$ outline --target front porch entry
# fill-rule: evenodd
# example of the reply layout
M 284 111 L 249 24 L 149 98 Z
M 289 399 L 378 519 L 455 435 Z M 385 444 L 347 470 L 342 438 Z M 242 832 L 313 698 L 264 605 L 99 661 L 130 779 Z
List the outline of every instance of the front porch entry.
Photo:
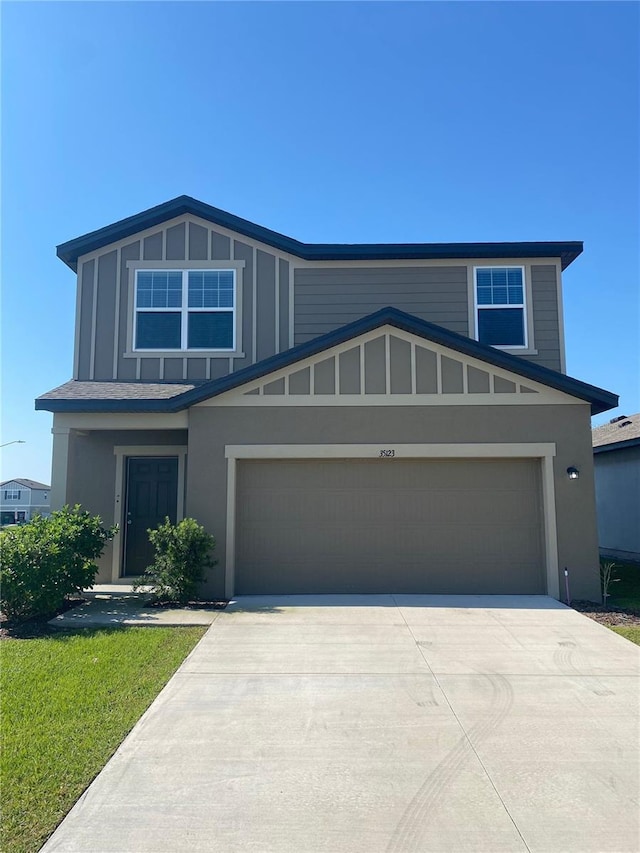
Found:
M 126 500 L 124 526 L 124 545 L 123 576 L 140 576 L 153 560 L 153 547 L 149 541 L 148 530 L 156 527 L 168 517 L 174 524 L 177 519 L 178 475 L 178 457 L 155 458 L 148 457 L 126 459 Z
M 148 540 L 147 529 L 155 527 L 168 516 L 172 522 L 180 522 L 184 517 L 187 444 L 137 444 L 133 445 L 115 445 L 112 450 L 116 458 L 114 508 L 113 517 L 119 528 L 114 541 L 112 551 L 111 583 L 118 583 L 122 578 L 139 576 L 152 562 L 153 550 Z

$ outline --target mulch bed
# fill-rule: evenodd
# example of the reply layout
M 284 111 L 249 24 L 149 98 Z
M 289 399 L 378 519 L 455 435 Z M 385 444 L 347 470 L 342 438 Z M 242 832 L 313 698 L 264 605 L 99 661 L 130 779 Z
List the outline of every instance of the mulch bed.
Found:
M 79 597 L 74 597 L 66 600 L 62 607 L 40 618 L 16 622 L 5 620 L 4 614 L 0 613 L 0 640 L 15 639 L 31 639 L 59 633 L 59 629 L 51 627 L 47 622 L 56 616 L 84 603 L 86 599 Z M 608 627 L 640 625 L 640 612 L 609 606 L 605 607 L 601 604 L 584 600 L 572 600 L 571 607 L 586 616 Z M 190 601 L 185 605 L 178 605 L 174 602 L 163 600 L 149 601 L 145 606 L 152 608 L 170 608 L 182 606 L 186 609 L 195 609 L 208 608 L 216 610 L 225 609 L 228 604 L 228 600 L 214 600 Z
M 60 634 L 60 628 L 54 627 L 48 624 L 51 619 L 86 602 L 87 599 L 80 597 L 69 597 L 60 608 L 43 616 L 23 621 L 8 621 L 0 610 L 0 640 L 17 639 L 31 639 Z M 229 601 L 223 600 L 190 601 L 185 605 L 180 605 L 175 602 L 159 600 L 148 602 L 143 606 L 153 608 L 174 608 L 178 607 L 189 610 L 200 609 L 204 608 L 218 610 L 225 609 Z
M 185 604 L 180 604 L 174 601 L 166 600 L 152 600 L 145 604 L 144 607 L 155 608 L 177 608 L 189 610 L 196 609 L 209 609 L 220 610 L 225 609 L 228 604 L 228 600 L 197 600 L 189 601 Z
M 22 621 L 14 621 L 5 619 L 5 615 L 0 611 L 0 640 L 17 639 L 29 639 L 38 638 L 54 634 L 59 635 L 60 630 L 49 625 L 47 621 L 84 603 L 86 599 L 79 597 L 69 597 L 60 608 L 43 616 Z
M 608 627 L 629 626 L 635 626 L 640 625 L 640 612 L 633 610 L 620 608 L 610 605 L 605 606 L 594 602 L 583 600 L 572 600 L 570 606 L 584 615 Z

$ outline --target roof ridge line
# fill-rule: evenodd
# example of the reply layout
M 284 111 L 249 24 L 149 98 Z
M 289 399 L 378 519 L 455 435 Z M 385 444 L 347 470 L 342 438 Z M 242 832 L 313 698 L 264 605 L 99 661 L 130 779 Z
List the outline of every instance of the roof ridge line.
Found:
M 310 261 L 336 260 L 376 260 L 469 258 L 532 257 L 560 257 L 563 270 L 583 251 L 583 242 L 576 241 L 447 242 L 377 243 L 316 243 L 304 242 L 218 208 L 187 195 L 180 196 L 58 245 L 57 256 L 76 272 L 78 257 L 182 215 L 190 214 L 235 231 L 279 250 Z

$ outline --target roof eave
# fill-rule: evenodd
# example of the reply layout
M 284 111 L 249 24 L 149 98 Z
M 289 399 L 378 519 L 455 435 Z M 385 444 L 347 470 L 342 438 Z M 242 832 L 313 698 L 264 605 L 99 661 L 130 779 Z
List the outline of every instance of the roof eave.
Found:
M 176 412 L 292 365 L 382 326 L 389 325 L 498 367 L 503 368 L 532 381 L 540 382 L 589 403 L 593 416 L 617 407 L 619 397 L 612 393 L 508 354 L 407 314 L 394 308 L 386 308 L 352 323 L 224 377 L 210 381 L 169 399 L 157 400 L 57 400 L 39 397 L 36 401 L 36 409 L 58 412 L 158 411 Z
M 584 249 L 581 241 L 556 242 L 460 243 L 368 244 L 321 244 L 303 243 L 286 235 L 276 232 L 188 196 L 184 195 L 59 245 L 57 249 L 57 256 L 76 273 L 79 257 L 146 230 L 183 214 L 191 214 L 249 237 L 279 250 L 310 261 L 345 260 L 369 260 L 494 258 L 558 257 L 564 270 Z
M 303 245 L 294 239 L 278 233 L 199 201 L 189 196 L 183 195 L 122 220 L 59 245 L 56 250 L 57 256 L 75 272 L 77 272 L 77 260 L 81 256 L 155 226 L 181 215 L 190 213 L 248 236 L 285 251 L 302 256 L 300 250 Z
M 526 361 L 412 316 L 393 308 L 386 308 L 320 337 L 220 379 L 210 381 L 173 399 L 188 406 L 224 393 L 242 384 L 259 379 L 268 374 L 315 355 L 383 325 L 390 325 L 409 333 L 417 335 L 470 356 L 518 374 L 527 379 L 543 383 L 583 400 L 591 405 L 591 414 L 596 415 L 618 406 L 618 395 Z M 423 333 L 429 331 L 428 337 Z
M 57 399 L 42 397 L 35 399 L 35 410 L 56 413 L 91 413 L 125 412 L 140 413 L 144 412 L 153 413 L 169 413 L 182 410 L 185 406 L 170 405 L 175 401 L 181 399 L 182 395 L 178 395 L 174 398 L 156 400 L 150 399 L 138 399 L 134 400 L 118 399 Z
M 623 450 L 640 445 L 640 437 L 637 437 L 628 439 L 597 446 L 593 448 L 593 453 L 598 454 L 611 451 Z

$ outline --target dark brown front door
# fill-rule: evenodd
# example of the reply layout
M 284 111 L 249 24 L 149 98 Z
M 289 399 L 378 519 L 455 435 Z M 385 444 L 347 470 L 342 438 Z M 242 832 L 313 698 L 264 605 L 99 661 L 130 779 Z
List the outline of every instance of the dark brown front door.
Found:
M 175 524 L 177 516 L 178 459 L 173 457 L 160 458 L 144 457 L 142 458 L 128 458 L 127 463 L 127 496 L 125 518 L 125 535 L 124 576 L 139 576 L 153 562 L 153 548 L 149 542 L 148 529 L 156 527 L 168 517 Z

